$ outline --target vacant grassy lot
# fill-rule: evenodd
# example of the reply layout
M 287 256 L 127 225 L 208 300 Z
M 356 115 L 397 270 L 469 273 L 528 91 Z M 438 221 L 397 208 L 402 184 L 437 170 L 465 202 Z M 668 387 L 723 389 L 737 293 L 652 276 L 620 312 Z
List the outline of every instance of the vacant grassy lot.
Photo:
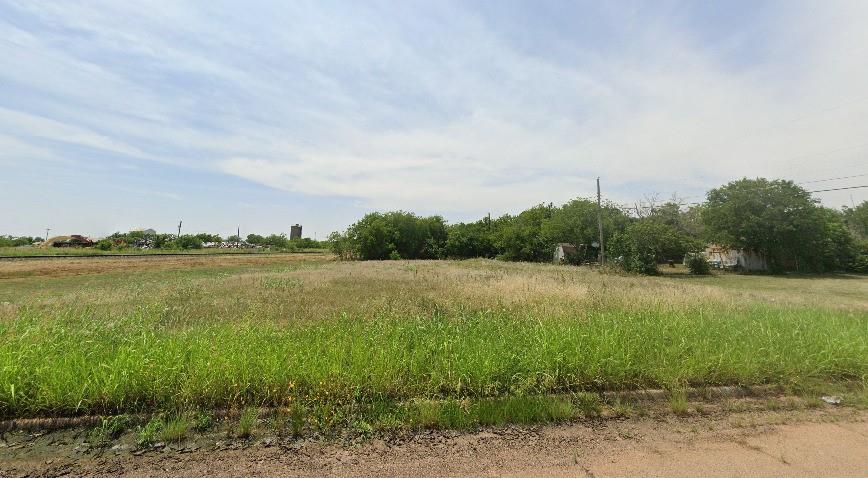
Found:
M 172 254 L 187 255 L 191 254 L 212 255 L 278 253 L 267 249 L 206 248 L 200 249 L 128 249 L 103 251 L 95 247 L 81 248 L 70 248 L 26 246 L 24 247 L 0 247 L 0 256 L 9 257 L 62 256 L 62 257 L 93 256 L 158 255 Z M 322 252 L 316 249 L 305 249 L 300 252 Z
M 171 258 L 21 261 L 0 262 L 0 416 L 16 417 L 202 410 L 268 405 L 303 411 L 338 423 L 347 409 L 365 409 L 383 423 L 436 421 L 444 416 L 485 422 L 547 420 L 570 415 L 570 407 L 581 406 L 589 391 L 743 384 L 864 383 L 868 377 L 868 277 L 851 276 L 784 278 L 728 275 L 703 278 L 675 275 L 653 278 L 601 274 L 587 268 L 474 260 L 459 262 L 336 262 L 324 255 Z M 549 396 L 574 397 L 572 401 L 536 399 Z

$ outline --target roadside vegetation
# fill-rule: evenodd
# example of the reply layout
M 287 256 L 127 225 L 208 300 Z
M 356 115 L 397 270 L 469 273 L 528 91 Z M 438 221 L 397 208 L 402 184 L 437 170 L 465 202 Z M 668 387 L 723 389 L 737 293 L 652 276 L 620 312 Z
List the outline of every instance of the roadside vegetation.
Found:
M 0 415 L 5 418 L 104 414 L 162 413 L 171 418 L 208 410 L 245 410 L 262 406 L 295 411 L 296 421 L 336 427 L 444 426 L 523 421 L 554 421 L 592 409 L 586 397 L 609 391 L 662 388 L 677 392 L 688 387 L 768 384 L 794 387 L 810 383 L 864 386 L 868 372 L 868 279 L 859 276 L 789 277 L 724 275 L 705 279 L 688 275 L 656 277 L 624 276 L 575 267 L 490 261 L 344 262 L 271 256 L 250 264 L 217 267 L 212 263 L 176 270 L 133 264 L 117 273 L 110 271 L 30 276 L 25 273 L 4 280 L 0 306 Z M 153 436 L 182 436 L 183 423 L 170 425 L 166 418 L 162 429 L 153 424 Z M 252 411 L 238 426 L 239 436 L 254 428 Z M 672 408 L 684 408 L 677 395 Z

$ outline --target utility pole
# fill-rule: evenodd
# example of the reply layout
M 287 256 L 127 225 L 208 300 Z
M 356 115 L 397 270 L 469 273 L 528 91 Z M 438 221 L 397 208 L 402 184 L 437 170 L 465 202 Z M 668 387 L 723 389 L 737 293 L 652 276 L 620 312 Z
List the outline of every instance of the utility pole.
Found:
M 237 236 L 239 242 L 241 241 L 240 230 L 240 226 L 237 227 L 237 232 L 236 236 Z
M 598 214 L 599 243 L 599 257 L 600 265 L 605 265 L 605 256 L 604 241 L 602 219 L 601 195 L 600 188 L 600 179 L 601 178 L 597 177 L 597 192 Z
M 180 238 L 181 235 L 182 221 L 183 220 L 179 221 L 178 230 L 178 237 Z
M 42 242 L 47 242 L 49 237 L 48 237 L 50 229 L 51 228 L 46 228 L 46 232 L 45 234 L 44 241 Z
M 486 220 L 487 230 L 490 231 L 491 229 L 491 214 L 490 211 L 487 215 Z

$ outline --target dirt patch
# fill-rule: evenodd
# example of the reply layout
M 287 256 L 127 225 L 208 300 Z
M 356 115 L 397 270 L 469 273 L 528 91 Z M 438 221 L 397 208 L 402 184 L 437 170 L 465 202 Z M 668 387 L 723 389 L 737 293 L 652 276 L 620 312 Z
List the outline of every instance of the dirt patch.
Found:
M 224 440 L 200 447 L 195 440 L 180 445 L 151 449 L 141 455 L 122 444 L 92 452 L 82 451 L 81 441 L 66 432 L 24 440 L 9 439 L 0 443 L 0 477 L 25 476 L 183 476 L 199 477 L 270 476 L 410 476 L 417 478 L 440 476 L 591 476 L 773 476 L 863 476 L 868 466 L 868 412 L 826 408 L 806 411 L 760 412 L 688 418 L 637 418 L 626 420 L 598 420 L 554 426 L 487 429 L 463 433 L 433 431 L 361 442 L 329 443 L 313 440 L 284 440 L 269 436 L 241 442 Z M 27 445 L 53 439 L 51 446 Z

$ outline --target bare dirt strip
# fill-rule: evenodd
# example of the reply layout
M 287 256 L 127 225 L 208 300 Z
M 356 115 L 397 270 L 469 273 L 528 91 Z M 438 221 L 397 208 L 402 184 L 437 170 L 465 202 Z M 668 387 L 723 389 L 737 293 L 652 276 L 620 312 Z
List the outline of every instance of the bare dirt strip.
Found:
M 612 419 L 543 427 L 512 427 L 464 432 L 423 432 L 410 435 L 351 443 L 330 443 L 319 440 L 281 440 L 262 436 L 248 442 L 218 442 L 207 448 L 171 447 L 141 453 L 108 448 L 82 454 L 74 439 L 56 438 L 52 446 L 27 445 L 45 439 L 7 436 L 0 443 L 0 477 L 99 476 L 166 477 L 308 476 L 363 477 L 404 476 L 413 478 L 499 476 L 526 477 L 619 477 L 623 476 L 670 477 L 760 477 L 801 476 L 868 477 L 868 412 L 828 408 L 804 411 L 734 413 L 720 416 Z

